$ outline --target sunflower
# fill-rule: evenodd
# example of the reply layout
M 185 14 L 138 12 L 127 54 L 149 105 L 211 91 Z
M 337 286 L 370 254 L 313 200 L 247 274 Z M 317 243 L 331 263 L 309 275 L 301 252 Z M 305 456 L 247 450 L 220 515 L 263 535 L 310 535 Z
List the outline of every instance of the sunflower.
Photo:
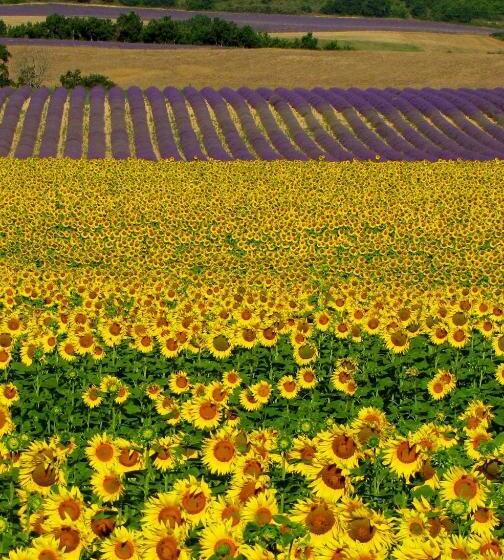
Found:
M 162 387 L 158 384 L 152 384 L 148 386 L 147 386 L 145 390 L 145 394 L 149 399 L 154 401 L 159 397 L 162 392 Z
M 456 348 L 462 348 L 469 342 L 470 336 L 466 329 L 460 328 L 450 329 L 448 336 L 448 341 L 450 345 Z
M 240 403 L 242 407 L 246 410 L 250 412 L 261 409 L 263 405 L 263 403 L 257 399 L 253 392 L 248 389 L 244 389 L 240 392 L 239 399 Z
M 479 507 L 474 511 L 472 513 L 472 517 L 471 532 L 483 536 L 491 536 L 496 527 L 499 525 L 499 519 L 495 508 L 491 502 L 485 507 Z
M 1 348 L 0 351 L 0 370 L 3 370 L 7 368 L 12 359 L 12 355 L 9 349 Z M 27 365 L 31 365 L 31 362 L 30 364 Z
M 333 541 L 338 535 L 341 529 L 338 518 L 338 512 L 333 504 L 322 499 L 305 499 L 297 502 L 294 507 L 289 516 L 291 520 L 304 526 L 307 528 L 310 536 L 310 543 L 315 546 Z
M 403 509 L 400 510 L 401 516 L 398 521 L 398 525 L 397 536 L 400 541 L 423 540 L 429 538 L 429 528 L 427 515 L 425 513 L 413 510 Z
M 116 392 L 121 383 L 119 379 L 115 376 L 109 375 L 105 375 L 101 380 L 99 385 L 100 391 L 107 393 L 111 391 Z
M 121 324 L 123 320 L 119 317 L 113 317 L 103 322 L 99 327 L 99 332 L 103 340 L 107 346 L 112 347 L 117 345 L 125 338 L 126 334 L 126 328 Z
M 251 522 L 261 526 L 267 525 L 273 522 L 273 517 L 278 514 L 278 507 L 275 496 L 276 492 L 271 489 L 267 489 L 256 496 L 252 496 L 243 507 L 242 518 L 245 523 Z
M 19 392 L 17 388 L 14 384 L 10 383 L 5 383 L 7 384 L 0 385 L 0 406 L 4 406 L 9 408 L 15 403 L 19 400 Z
M 108 537 L 114 530 L 116 526 L 117 510 L 113 508 L 108 508 L 100 506 L 96 504 L 92 504 L 86 512 L 87 523 L 90 527 L 94 535 L 100 540 Z
M 479 474 L 475 473 L 470 473 L 459 467 L 452 467 L 445 475 L 444 479 L 441 482 L 441 489 L 440 493 L 442 498 L 447 501 L 451 500 L 460 499 L 467 501 L 469 508 L 473 511 L 485 505 L 485 501 L 488 491 Z
M 109 537 L 101 543 L 102 558 L 105 560 L 140 560 L 142 547 L 141 534 L 137 531 L 128 529 L 124 527 L 117 527 Z
M 277 386 L 280 393 L 282 397 L 289 400 L 293 399 L 299 394 L 300 387 L 295 378 L 291 375 L 284 375 L 278 382 Z
M 144 468 L 143 453 L 141 448 L 137 445 L 122 438 L 114 440 L 118 450 L 117 463 L 117 469 L 121 472 L 125 473 L 140 470 Z
M 311 439 L 305 436 L 301 436 L 293 440 L 291 449 L 288 452 L 286 456 L 288 462 L 287 467 L 288 471 L 296 472 L 303 474 L 310 471 L 310 466 L 312 466 L 315 460 L 319 442 L 318 438 Z
M 143 531 L 143 549 L 142 560 L 190 560 L 191 556 L 188 550 L 183 543 L 184 534 L 179 530 L 160 525 L 147 528 Z
M 21 454 L 19 466 L 19 481 L 22 489 L 31 492 L 37 492 L 43 495 L 48 495 L 51 491 L 51 487 L 55 485 L 61 485 L 65 483 L 65 478 L 64 473 L 61 468 L 67 453 L 58 446 L 56 441 L 51 440 L 49 443 L 45 442 L 34 442 L 30 445 L 29 449 Z
M 390 428 L 390 424 L 388 421 L 384 412 L 374 407 L 364 407 L 359 410 L 357 416 L 352 423 L 351 427 L 355 434 L 356 438 L 361 445 L 366 445 L 371 437 L 381 437 Z
M 310 482 L 310 487 L 316 496 L 330 502 L 334 502 L 339 500 L 348 493 L 352 491 L 351 481 L 347 471 L 341 468 L 332 460 L 325 458 L 317 458 L 311 466 L 305 470 L 304 475 Z
M 388 556 L 386 551 L 377 551 L 359 550 L 359 548 L 353 546 L 350 548 L 341 549 L 344 550 L 344 555 L 340 557 L 346 560 L 386 560 Z M 336 558 L 330 560 L 340 560 L 337 555 Z
M 32 546 L 30 550 L 30 558 L 33 560 L 63 560 L 67 557 L 64 551 L 60 550 L 58 540 L 52 535 L 46 535 L 35 538 L 32 542 Z
M 500 357 L 504 355 L 504 333 L 500 332 L 496 336 L 492 338 L 492 346 L 496 355 Z
M 0 437 L 10 433 L 15 429 L 15 425 L 12 419 L 9 409 L 4 405 L 0 405 Z
M 228 498 L 233 501 L 237 501 L 242 504 L 246 504 L 248 500 L 264 491 L 269 487 L 270 481 L 269 477 L 266 475 L 249 476 L 233 478 L 231 486 L 227 494 Z
M 82 398 L 84 402 L 88 408 L 92 409 L 100 405 L 103 400 L 99 393 L 99 388 L 93 385 L 92 385 L 83 393 Z
M 339 390 L 351 395 L 355 393 L 356 387 L 357 387 L 354 378 L 354 370 L 345 367 L 340 365 L 335 368 L 331 374 L 330 380 L 332 384 L 335 389 Z
M 208 518 L 210 524 L 229 523 L 232 529 L 238 528 L 238 525 L 241 529 L 244 524 L 242 517 L 243 504 L 238 500 L 234 500 L 221 495 L 213 502 Z
M 266 404 L 269 400 L 272 391 L 272 387 L 268 381 L 263 380 L 258 382 L 251 386 L 251 390 L 256 399 L 262 404 Z
M 294 359 L 297 365 L 302 366 L 307 365 L 317 360 L 319 354 L 318 349 L 313 342 L 306 342 L 299 346 L 294 346 L 293 351 Z
M 455 389 L 456 381 L 456 377 L 451 373 L 447 371 L 443 370 L 439 370 L 437 374 L 429 382 L 427 386 L 429 393 L 434 400 L 439 400 L 443 398 Z
M 257 544 L 253 546 L 247 545 L 243 545 L 241 548 L 241 553 L 246 560 L 277 560 L 274 554 L 263 547 L 263 546 Z
M 54 520 L 58 522 L 65 521 L 77 522 L 83 517 L 86 507 L 83 497 L 80 491 L 77 487 L 72 487 L 68 489 L 62 487 L 58 487 L 53 491 L 44 499 L 44 510 L 48 517 L 49 521 Z
M 339 467 L 350 470 L 358 465 L 358 461 L 363 456 L 359 449 L 359 443 L 353 430 L 344 426 L 336 426 L 328 431 L 319 433 L 318 437 L 320 442 L 320 452 L 328 458 L 336 463 Z
M 474 558 L 474 549 L 471 540 L 465 537 L 455 535 L 446 539 L 443 543 L 444 558 L 452 559 L 469 560 Z
M 206 341 L 206 347 L 215 358 L 220 359 L 225 359 L 229 357 L 233 350 L 233 335 L 222 329 L 220 333 L 218 328 L 217 330 L 213 330 L 211 335 L 209 335 Z
M 4 560 L 33 560 L 33 555 L 31 550 L 29 549 L 24 549 L 18 548 L 16 549 L 11 549 L 8 554 L 8 556 L 4 557 Z
M 218 404 L 207 398 L 202 397 L 197 399 L 196 399 L 190 404 L 190 408 L 188 409 L 190 421 L 198 430 L 211 430 L 217 427 L 221 421 L 222 413 L 221 407 Z
M 126 385 L 122 383 L 118 386 L 114 402 L 117 404 L 123 404 L 128 398 L 130 394 L 130 391 L 127 385 Z
M 119 471 L 110 469 L 102 469 L 94 473 L 91 478 L 91 484 L 93 488 L 93 493 L 105 502 L 113 502 L 118 500 L 124 492 L 123 475 Z
M 420 541 L 417 540 L 404 543 L 393 551 L 393 558 L 396 560 L 439 560 L 443 558 L 443 552 L 438 543 L 432 540 Z
M 302 389 L 311 389 L 315 387 L 318 381 L 316 375 L 314 368 L 300 368 L 297 374 L 297 381 Z
M 468 439 L 465 441 L 464 446 L 467 456 L 474 460 L 479 460 L 483 458 L 483 454 L 479 451 L 479 447 L 483 444 L 492 441 L 492 436 L 486 430 L 480 429 L 471 432 L 468 436 Z
M 393 522 L 382 514 L 365 507 L 362 507 L 342 512 L 343 538 L 350 548 L 356 547 L 365 551 L 382 551 L 389 548 L 393 544 L 394 540 Z
M 226 404 L 228 400 L 230 395 L 230 390 L 222 382 L 218 381 L 212 381 L 206 388 L 205 395 L 214 402 L 220 405 Z
M 174 493 L 159 493 L 154 497 L 149 498 L 144 507 L 144 514 L 142 520 L 142 524 L 146 527 L 151 527 L 159 525 L 163 525 L 173 529 L 177 528 L 181 530 L 181 534 L 185 532 L 188 527 L 185 513 L 180 503 L 179 497 Z
M 182 371 L 178 371 L 170 374 L 169 381 L 169 387 L 172 392 L 176 394 L 182 394 L 190 390 L 191 386 L 188 374 Z
M 471 433 L 477 430 L 489 428 L 488 427 L 493 417 L 490 405 L 485 405 L 481 400 L 475 400 L 470 403 L 464 413 L 459 418 L 465 422 L 464 430 L 468 433 Z
M 65 558 L 72 560 L 79 560 L 82 550 L 90 544 L 93 539 L 92 534 L 87 526 L 81 522 L 74 523 L 72 522 L 62 522 L 56 523 L 53 518 L 53 522 L 47 525 L 49 532 L 56 538 L 60 550 L 65 553 Z
M 260 340 L 258 334 L 258 329 L 253 326 L 249 326 L 245 327 L 238 327 L 234 332 L 233 338 L 233 342 L 238 346 L 244 348 L 251 349 L 255 346 L 259 344 Z
M 187 521 L 193 525 L 196 525 L 205 520 L 208 514 L 209 509 L 212 503 L 211 491 L 207 483 L 203 480 L 198 480 L 191 474 L 188 478 L 179 480 L 175 482 L 173 490 L 179 500 L 184 512 Z
M 172 411 L 175 405 L 175 401 L 172 397 L 166 396 L 162 394 L 158 394 L 160 395 L 155 399 L 153 399 L 155 404 L 155 408 L 158 414 L 162 416 L 169 415 Z
M 58 345 L 58 352 L 61 358 L 62 358 L 66 361 L 71 362 L 76 360 L 77 356 L 77 344 L 73 338 L 68 338 L 62 341 Z
M 154 441 L 149 451 L 149 455 L 153 456 L 153 464 L 155 468 L 164 472 L 165 472 L 174 468 L 176 464 L 183 461 L 183 457 L 181 453 L 180 443 L 182 438 L 179 436 L 165 436 Z
M 484 535 L 486 536 L 478 536 L 472 539 L 473 548 L 481 555 L 481 560 L 501 560 L 504 554 L 504 544 L 497 537 Z
M 117 458 L 119 454 L 119 451 L 113 439 L 109 437 L 106 433 L 101 434 L 97 434 L 88 441 L 88 445 L 85 450 L 90 464 L 94 470 L 99 470 L 108 469 L 115 466 L 117 463 Z
M 384 451 L 383 459 L 383 463 L 388 466 L 396 475 L 404 477 L 408 481 L 415 473 L 419 472 L 425 459 L 424 455 L 416 444 L 412 443 L 409 438 L 399 438 L 389 441 Z
M 242 380 L 238 372 L 234 370 L 230 370 L 223 373 L 222 380 L 223 384 L 229 389 L 233 389 L 240 386 Z
M 410 343 L 410 338 L 406 332 L 401 329 L 390 332 L 386 332 L 382 335 L 384 339 L 386 348 L 390 351 L 394 353 L 405 353 L 409 349 Z
M 504 363 L 501 363 L 497 368 L 495 373 L 495 377 L 499 384 L 504 385 Z
M 220 430 L 215 436 L 208 438 L 203 442 L 202 449 L 202 460 L 210 472 L 213 474 L 223 475 L 232 472 L 237 455 L 237 451 L 234 439 L 234 432 L 229 430 Z
M 243 549 L 243 542 L 237 531 L 232 529 L 229 523 L 223 523 L 207 526 L 202 530 L 199 542 L 201 550 L 200 560 L 207 560 L 218 557 L 224 560 L 228 560 L 239 557 Z

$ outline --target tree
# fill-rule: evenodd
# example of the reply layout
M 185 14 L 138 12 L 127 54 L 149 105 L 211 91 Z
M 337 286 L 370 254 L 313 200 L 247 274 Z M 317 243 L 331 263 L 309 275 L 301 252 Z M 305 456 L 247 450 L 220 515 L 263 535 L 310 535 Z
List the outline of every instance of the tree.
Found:
M 370 17 L 388 17 L 390 14 L 392 4 L 391 0 L 363 0 L 361 11 L 362 15 Z
M 4 87 L 8 86 L 12 84 L 12 82 L 9 77 L 9 70 L 7 64 L 10 58 L 11 58 L 11 54 L 8 50 L 6 46 L 0 44 L 0 87 Z
M 169 17 L 162 17 L 164 18 L 151 20 L 143 27 L 142 38 L 143 42 L 150 43 L 177 43 L 179 36 L 179 29 L 178 24 Z
M 78 69 L 74 70 L 70 70 L 60 76 L 60 84 L 67 89 L 73 89 L 79 86 L 82 86 L 86 88 L 91 88 L 97 86 L 101 86 L 107 89 L 114 87 L 115 83 L 105 76 L 100 74 L 96 74 L 82 75 L 81 70 Z
M 143 25 L 142 19 L 134 12 L 130 12 L 127 14 L 121 14 L 116 21 L 116 38 L 118 41 L 129 42 L 140 42 L 142 37 Z
M 186 5 L 188 10 L 212 10 L 214 7 L 214 0 L 187 0 Z
M 49 65 L 47 57 L 41 49 L 33 55 L 23 57 L 17 65 L 17 78 L 16 83 L 17 87 L 28 86 L 32 88 L 37 88 L 41 87 L 46 77 Z

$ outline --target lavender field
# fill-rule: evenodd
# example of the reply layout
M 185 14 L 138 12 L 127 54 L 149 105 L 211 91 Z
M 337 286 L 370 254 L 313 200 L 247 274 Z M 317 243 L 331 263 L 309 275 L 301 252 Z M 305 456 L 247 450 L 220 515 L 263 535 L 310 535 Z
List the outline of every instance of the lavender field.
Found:
M 0 156 L 20 158 L 36 157 L 103 158 L 125 159 L 131 157 L 149 160 L 172 158 L 176 160 L 276 160 L 280 159 L 297 160 L 324 159 L 328 161 L 367 160 L 394 161 L 481 160 L 504 159 L 504 88 L 486 89 L 392 89 L 311 89 L 223 88 L 219 90 L 169 87 L 164 89 L 131 87 L 126 90 L 115 87 L 108 92 L 98 87 L 88 92 L 83 87 L 70 91 L 63 89 L 0 88 Z

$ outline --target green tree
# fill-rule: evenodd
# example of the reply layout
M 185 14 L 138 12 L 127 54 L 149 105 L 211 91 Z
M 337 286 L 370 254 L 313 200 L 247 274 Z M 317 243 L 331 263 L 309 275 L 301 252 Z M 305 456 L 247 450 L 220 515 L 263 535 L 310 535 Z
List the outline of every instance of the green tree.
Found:
M 0 87 L 5 87 L 11 85 L 12 81 L 10 80 L 9 75 L 8 62 L 11 57 L 11 53 L 10 53 L 5 45 L 0 45 Z
M 121 14 L 116 21 L 116 38 L 118 41 L 129 42 L 140 42 L 142 38 L 143 22 L 141 18 L 134 12 L 130 12 L 127 14 Z

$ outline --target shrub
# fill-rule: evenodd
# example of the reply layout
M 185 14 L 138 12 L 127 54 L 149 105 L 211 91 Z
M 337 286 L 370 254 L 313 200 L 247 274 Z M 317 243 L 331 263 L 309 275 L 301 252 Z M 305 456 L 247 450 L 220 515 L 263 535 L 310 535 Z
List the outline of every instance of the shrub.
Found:
M 143 23 L 142 19 L 134 12 L 130 12 L 127 14 L 122 14 L 117 18 L 116 25 L 116 38 L 118 41 L 129 42 L 138 42 L 142 40 Z
M 100 74 L 81 75 L 81 70 L 77 69 L 75 70 L 70 70 L 60 76 L 60 82 L 62 86 L 68 89 L 73 89 L 79 86 L 82 86 L 86 88 L 91 88 L 95 86 L 101 86 L 107 89 L 113 88 L 116 84 L 107 77 Z
M 23 57 L 17 67 L 17 75 L 16 86 L 20 87 L 25 86 L 33 88 L 37 88 L 41 87 L 46 77 L 49 64 L 47 59 L 43 51 L 38 51 L 35 55 Z
M 187 0 L 186 5 L 187 9 L 192 10 L 210 10 L 214 8 L 214 0 Z
M 8 86 L 12 84 L 12 82 L 9 77 L 9 70 L 7 65 L 8 61 L 11 56 L 11 54 L 5 45 L 0 45 L 0 87 L 4 87 Z

